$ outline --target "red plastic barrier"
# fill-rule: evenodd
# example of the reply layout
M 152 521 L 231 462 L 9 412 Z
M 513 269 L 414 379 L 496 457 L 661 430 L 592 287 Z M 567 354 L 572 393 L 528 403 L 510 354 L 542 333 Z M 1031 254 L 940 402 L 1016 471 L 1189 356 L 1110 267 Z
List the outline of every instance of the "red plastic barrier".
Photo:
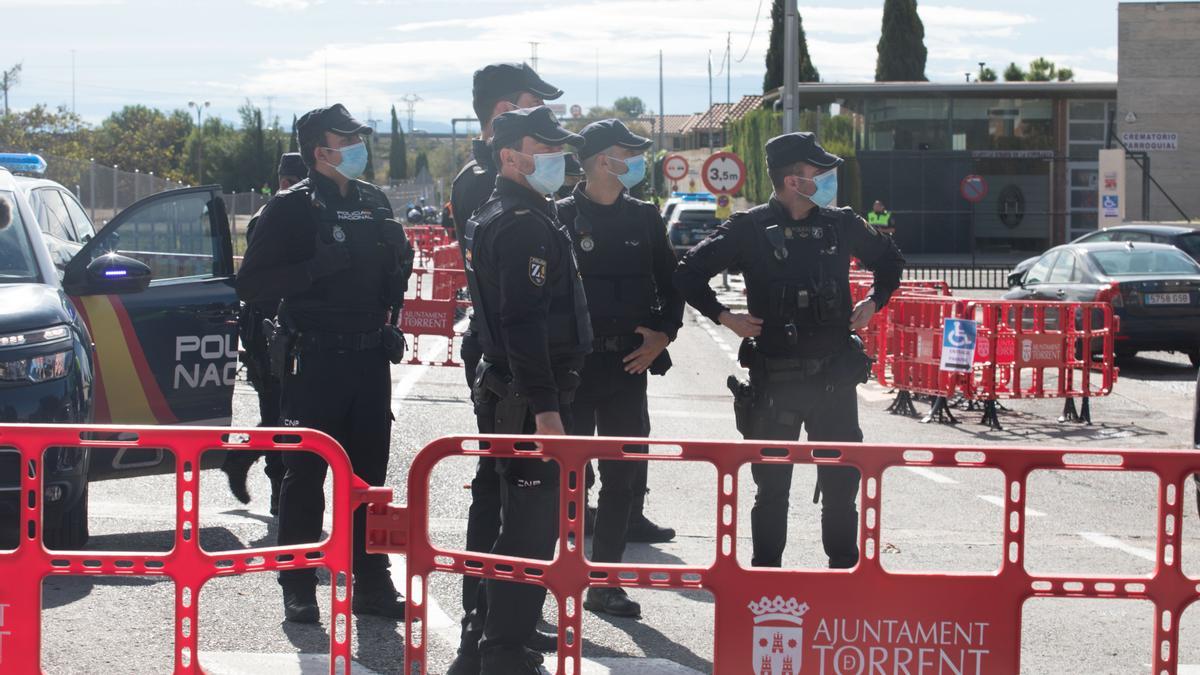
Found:
M 200 675 L 204 672 L 198 656 L 200 603 L 204 584 L 216 577 L 294 569 L 324 567 L 343 584 L 331 584 L 332 624 L 340 627 L 330 632 L 330 673 L 349 672 L 351 624 L 352 512 L 359 504 L 373 502 L 384 505 L 392 499 L 391 488 L 371 488 L 354 476 L 345 451 L 326 434 L 304 429 L 78 426 L 0 425 L 0 445 L 20 453 L 21 478 L 20 523 L 21 540 L 14 551 L 0 552 L 0 673 L 40 673 L 42 582 L 50 576 L 154 576 L 171 578 L 175 582 L 174 631 L 174 672 Z M 48 448 L 81 446 L 165 450 L 175 455 L 176 531 L 172 551 L 153 553 L 93 551 L 82 552 L 48 551 L 41 545 L 43 488 L 40 477 L 43 452 Z M 242 451 L 304 450 L 317 454 L 329 464 L 333 482 L 332 527 L 324 543 L 209 553 L 199 545 L 200 471 L 201 454 L 213 450 Z M 119 433 L 134 440 L 109 441 Z
M 631 460 L 624 448 L 645 439 L 485 437 L 449 437 L 432 442 L 417 455 L 409 472 L 408 505 L 371 506 L 368 515 L 369 548 L 381 552 L 402 552 L 408 555 L 406 672 L 416 675 L 430 672 L 425 635 L 430 574 L 445 572 L 544 585 L 557 598 L 559 637 L 557 673 L 581 673 L 582 594 L 593 586 L 707 591 L 715 597 L 713 672 L 757 675 L 901 672 L 1012 673 L 1020 672 L 1022 605 L 1031 598 L 1100 598 L 1140 600 L 1154 605 L 1154 637 L 1147 656 L 1154 673 L 1176 673 L 1179 650 L 1178 621 L 1196 596 L 1196 583 L 1181 570 L 1184 494 L 1190 494 L 1189 476 L 1200 467 L 1200 452 L 1026 448 L 988 449 L 940 446 L 730 442 L 655 440 L 682 449 L 678 454 L 637 456 L 655 462 L 700 461 L 715 467 L 717 478 L 713 563 L 707 566 L 591 563 L 584 555 L 585 464 L 592 459 Z M 1025 568 L 1025 504 L 1029 474 L 1035 470 L 1143 471 L 1159 477 L 1154 573 L 1148 576 L 1033 574 Z M 851 465 L 861 472 L 859 536 L 860 563 L 853 570 L 788 570 L 742 567 L 736 551 L 750 539 L 738 524 L 741 467 L 748 463 Z M 430 476 L 440 460 L 460 456 L 551 458 L 562 468 L 558 554 L 553 561 L 522 559 L 436 547 L 429 530 Z M 1005 553 L 999 570 L 986 572 L 887 573 L 880 562 L 886 469 L 907 466 L 1000 470 L 1005 479 L 1003 526 L 993 533 Z
M 414 269 L 409 288 L 400 317 L 400 328 L 409 338 L 410 342 L 406 364 L 454 367 L 462 365 L 461 361 L 456 360 L 458 339 L 462 334 L 457 328 L 457 323 L 464 309 L 470 305 L 469 301 L 458 298 L 458 288 L 449 289 L 445 280 L 456 278 L 452 275 L 461 275 L 465 286 L 465 273 L 458 270 L 440 270 Z M 435 346 L 438 356 L 429 356 L 422 346 L 431 338 L 444 342 L 445 348 L 444 357 L 439 347 Z

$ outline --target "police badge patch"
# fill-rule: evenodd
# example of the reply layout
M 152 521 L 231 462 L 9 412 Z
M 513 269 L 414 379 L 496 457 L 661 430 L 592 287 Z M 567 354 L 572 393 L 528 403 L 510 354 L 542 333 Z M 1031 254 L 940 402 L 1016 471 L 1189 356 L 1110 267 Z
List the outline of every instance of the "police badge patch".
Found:
M 334 225 L 332 228 L 332 235 L 334 240 L 339 243 L 344 243 L 346 240 L 346 234 L 344 230 L 341 225 Z
M 546 280 L 546 275 L 547 265 L 546 260 L 532 256 L 529 260 L 529 279 L 536 287 L 542 287 Z
M 585 252 L 589 252 L 593 251 L 595 247 L 595 243 L 591 236 L 584 236 L 580 241 L 580 248 Z

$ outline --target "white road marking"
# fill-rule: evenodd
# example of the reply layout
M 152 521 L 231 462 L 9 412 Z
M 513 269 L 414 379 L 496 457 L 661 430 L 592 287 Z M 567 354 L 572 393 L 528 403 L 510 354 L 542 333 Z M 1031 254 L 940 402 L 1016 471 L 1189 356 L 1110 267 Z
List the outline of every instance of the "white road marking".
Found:
M 460 634 L 460 624 L 445 612 L 431 592 L 428 577 L 424 581 L 424 596 L 426 607 L 426 633 L 431 633 L 452 645 L 458 645 Z M 389 558 L 391 562 L 390 572 L 394 585 L 403 593 L 407 588 L 408 581 L 407 576 L 406 557 L 392 554 Z
M 262 673 L 270 673 L 274 675 L 323 675 L 330 672 L 328 654 L 314 653 L 260 653 L 238 652 L 200 652 L 198 656 L 202 671 L 210 675 L 258 675 Z M 356 675 L 377 675 L 376 671 L 371 670 L 352 660 L 351 671 Z
M 430 366 L 424 365 L 408 366 L 396 366 L 405 372 L 400 380 L 394 384 L 392 392 L 392 400 L 393 414 L 399 416 L 399 405 L 409 394 L 429 370 Z M 428 358 L 429 354 L 441 355 L 446 348 L 446 337 L 435 340 L 428 340 L 424 342 L 421 356 Z M 456 333 L 460 332 L 468 325 L 469 319 L 465 316 L 455 324 L 454 329 Z
M 907 470 L 917 475 L 937 483 L 946 484 L 957 484 L 959 481 L 932 470 L 924 467 L 914 466 L 905 466 Z
M 1150 561 L 1156 561 L 1156 552 L 1150 549 L 1137 547 L 1123 542 L 1111 536 L 1105 534 L 1092 532 L 1080 532 L 1079 535 L 1090 543 L 1100 547 L 1113 549 L 1122 551 L 1134 556 Z
M 592 659 L 583 658 L 581 670 L 582 675 L 701 675 L 700 672 L 665 659 L 628 657 L 608 657 Z
M 978 498 L 984 501 L 1003 508 L 1005 507 L 1005 502 L 1002 497 L 991 495 L 977 495 Z M 1025 511 L 1025 515 L 1028 517 L 1042 517 L 1047 514 L 1044 513 L 1026 506 Z

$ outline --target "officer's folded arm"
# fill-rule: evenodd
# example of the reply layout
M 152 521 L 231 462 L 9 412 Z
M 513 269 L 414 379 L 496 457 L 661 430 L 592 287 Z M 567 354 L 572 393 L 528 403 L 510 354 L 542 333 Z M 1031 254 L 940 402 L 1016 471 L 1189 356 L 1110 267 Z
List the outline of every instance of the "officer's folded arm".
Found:
M 236 278 L 236 290 L 240 299 L 247 302 L 272 300 L 306 290 L 311 286 L 312 278 L 310 267 L 313 250 L 306 240 L 295 236 L 297 228 L 307 227 L 308 220 L 303 212 L 297 213 L 288 203 L 277 197 L 269 202 L 260 215 L 255 234 L 251 239 Z

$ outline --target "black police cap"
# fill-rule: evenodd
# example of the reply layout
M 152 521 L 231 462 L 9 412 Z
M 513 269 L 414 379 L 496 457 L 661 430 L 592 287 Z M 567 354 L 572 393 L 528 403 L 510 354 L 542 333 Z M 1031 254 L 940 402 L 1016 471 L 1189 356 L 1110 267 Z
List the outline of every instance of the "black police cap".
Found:
M 501 113 L 493 122 L 494 135 L 492 141 L 493 147 L 498 149 L 517 141 L 526 136 L 532 137 L 548 145 L 569 145 L 579 148 L 584 146 L 584 137 L 573 133 L 561 126 L 551 110 L 545 106 L 532 107 Z
M 767 163 L 769 170 L 779 168 L 802 162 L 821 168 L 830 168 L 838 166 L 843 163 L 843 159 L 826 151 L 817 143 L 815 134 L 808 132 L 795 132 L 788 134 L 780 135 L 769 140 L 765 147 Z
M 564 95 L 561 90 L 546 82 L 526 63 L 498 63 L 488 65 L 473 74 L 473 98 L 475 102 L 485 102 L 498 99 L 519 92 L 527 91 L 540 97 L 544 100 L 554 100 Z
M 569 153 L 565 155 L 565 175 L 570 176 L 584 176 L 584 171 L 579 159 L 575 153 Z
M 304 162 L 301 154 L 297 152 L 288 152 L 281 155 L 278 167 L 278 175 L 283 176 L 288 176 L 303 177 L 308 175 L 308 169 Z
M 631 150 L 644 151 L 652 145 L 651 140 L 632 133 L 623 122 L 617 119 L 606 119 L 591 123 L 582 129 L 580 134 L 585 140 L 585 146 L 579 151 L 580 159 L 584 160 L 599 153 L 604 150 L 615 145 Z
M 325 131 L 343 135 L 368 134 L 372 133 L 372 128 L 355 119 L 342 104 L 337 103 L 328 107 L 315 109 L 304 114 L 296 123 L 298 139 L 302 144 L 311 139 L 321 140 L 321 136 Z

